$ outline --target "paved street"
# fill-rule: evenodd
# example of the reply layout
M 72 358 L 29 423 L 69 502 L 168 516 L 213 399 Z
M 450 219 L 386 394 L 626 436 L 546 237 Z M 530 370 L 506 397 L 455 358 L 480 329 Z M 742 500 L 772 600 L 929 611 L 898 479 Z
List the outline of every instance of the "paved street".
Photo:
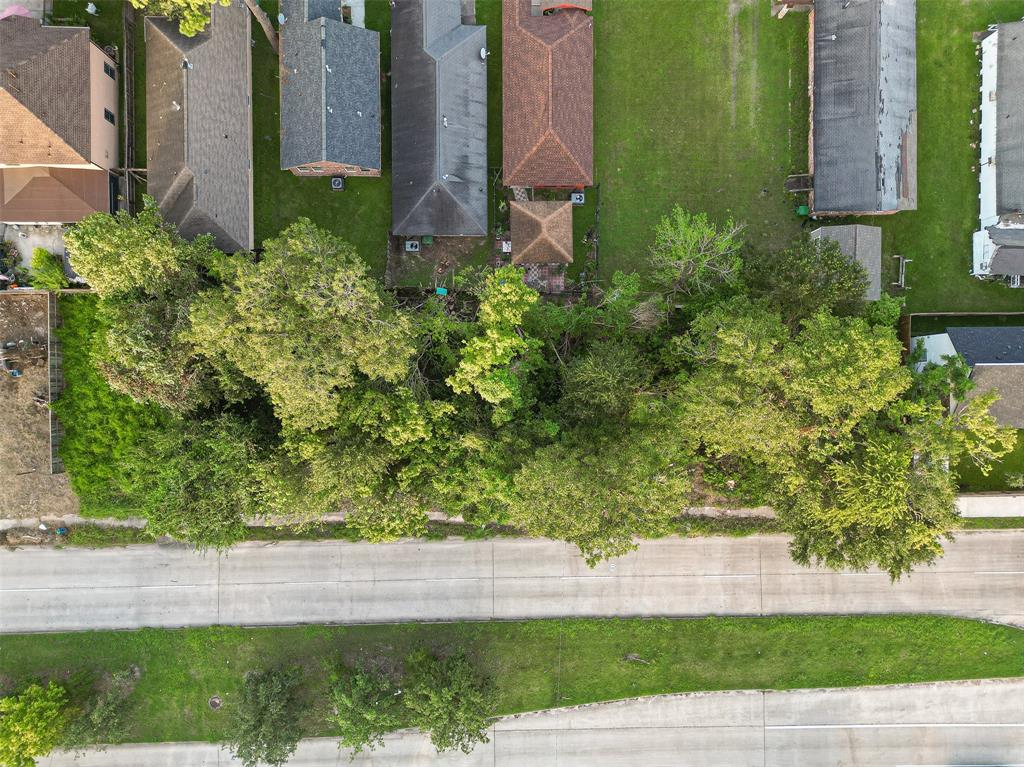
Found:
M 438 756 L 423 736 L 409 732 L 391 736 L 382 750 L 350 760 L 333 739 L 304 740 L 288 767 L 550 767 L 843 767 L 950 767 L 996 765 L 1019 767 L 1024 763 L 1024 679 L 857 689 L 772 692 L 745 691 L 657 697 L 544 712 L 503 719 L 494 725 L 489 744 L 479 746 L 471 755 L 453 754 Z M 40 761 L 41 767 L 235 767 L 240 764 L 213 744 L 160 744 L 151 746 L 116 747 L 75 760 L 67 754 Z
M 545 540 L 409 542 L 379 545 L 338 542 L 297 542 L 241 545 L 225 555 L 199 554 L 180 546 L 138 546 L 98 549 L 24 549 L 0 552 L 0 626 L 3 632 L 18 632 L 224 624 L 246 625 L 512 619 L 563 616 L 666 616 L 915 612 L 959 615 L 1024 625 L 1024 530 L 962 533 L 939 562 L 894 585 L 882 573 L 838 573 L 800 568 L 790 561 L 783 537 L 667 539 L 643 543 L 638 551 L 590 570 L 570 546 Z

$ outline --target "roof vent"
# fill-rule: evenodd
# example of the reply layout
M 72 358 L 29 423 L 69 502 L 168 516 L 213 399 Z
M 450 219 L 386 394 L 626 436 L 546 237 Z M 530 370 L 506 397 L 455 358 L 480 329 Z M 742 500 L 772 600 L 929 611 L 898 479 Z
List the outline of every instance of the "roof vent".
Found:
M 175 111 L 180 111 L 181 109 L 181 105 L 176 101 L 172 100 L 172 105 Z
M 193 69 L 193 66 L 191 62 L 186 58 L 182 60 L 182 68 L 185 69 L 189 70 Z

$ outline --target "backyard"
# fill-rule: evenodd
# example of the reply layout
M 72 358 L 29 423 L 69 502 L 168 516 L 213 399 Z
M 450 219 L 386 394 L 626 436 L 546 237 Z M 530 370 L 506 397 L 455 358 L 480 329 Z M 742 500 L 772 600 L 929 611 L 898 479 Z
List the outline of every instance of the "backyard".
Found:
M 124 738 L 129 741 L 220 740 L 228 735 L 228 713 L 247 670 L 296 664 L 304 669 L 308 735 L 333 735 L 327 720 L 326 683 L 338 661 L 373 663 L 394 674 L 411 651 L 424 647 L 445 654 L 461 648 L 494 683 L 494 715 L 643 695 L 703 690 L 835 687 L 1024 675 L 1024 632 L 1009 627 L 943 617 L 881 616 L 821 618 L 712 618 L 692 620 L 557 620 L 518 622 L 255 628 L 213 628 L 5 636 L 0 661 L 0 695 L 36 679 L 53 679 L 75 686 L 96 684 L 105 674 L 135 668 L 139 678 L 132 696 Z M 208 701 L 216 694 L 227 704 L 219 711 L 211 710 Z

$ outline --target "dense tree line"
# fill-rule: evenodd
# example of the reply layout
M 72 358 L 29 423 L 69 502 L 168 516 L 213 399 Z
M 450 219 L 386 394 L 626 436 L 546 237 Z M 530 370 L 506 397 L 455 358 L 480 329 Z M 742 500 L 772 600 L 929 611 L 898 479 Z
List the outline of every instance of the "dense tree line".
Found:
M 941 539 L 957 527 L 954 466 L 967 457 L 984 467 L 1013 448 L 1014 432 L 997 427 L 982 396 L 950 415 L 943 403 L 951 385 L 966 386 L 961 360 L 917 374 L 905 364 L 895 328 L 901 305 L 893 298 L 864 303 L 865 273 L 830 241 L 800 240 L 781 253 L 761 253 L 743 243 L 741 227 L 676 210 L 656 227 L 646 274 L 617 274 L 587 299 L 564 305 L 540 300 L 514 267 L 463 275 L 457 294 L 401 304 L 372 277 L 349 244 L 302 219 L 265 244 L 262 254 L 222 255 L 208 238 L 182 241 L 150 202 L 138 216 L 96 214 L 75 226 L 66 237 L 73 266 L 99 294 L 99 332 L 92 359 L 114 390 L 159 407 L 166 416 L 125 454 L 117 491 L 146 513 L 155 529 L 203 546 L 227 546 L 242 536 L 246 517 L 273 513 L 301 524 L 340 508 L 370 541 L 420 534 L 432 509 L 476 523 L 499 522 L 576 544 L 590 563 L 631 550 L 635 537 L 664 534 L 687 507 L 707 502 L 770 503 L 794 538 L 792 552 L 799 562 L 853 567 L 880 566 L 895 577 L 939 554 Z

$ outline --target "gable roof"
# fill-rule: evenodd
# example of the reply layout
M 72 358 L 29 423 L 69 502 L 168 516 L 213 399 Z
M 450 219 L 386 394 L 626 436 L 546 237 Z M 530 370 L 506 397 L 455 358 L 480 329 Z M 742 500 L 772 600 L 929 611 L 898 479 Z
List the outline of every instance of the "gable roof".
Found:
M 179 34 L 176 22 L 150 17 L 145 20 L 147 100 L 146 104 L 148 191 L 156 200 L 166 219 L 176 225 L 183 237 L 190 238 L 200 234 L 213 234 L 217 247 L 228 253 L 253 248 L 250 14 L 240 0 L 234 0 L 230 6 L 213 5 L 211 23 L 205 31 L 190 39 Z
M 1024 212 L 1024 21 L 998 25 L 998 47 L 996 69 L 996 81 L 998 112 L 998 124 L 996 132 L 995 166 L 996 174 L 996 213 L 1000 215 Z
M 90 165 L 91 132 L 90 117 L 90 38 L 88 28 L 42 26 L 38 20 L 20 16 L 10 16 L 0 21 L 0 146 L 0 162 L 5 164 Z
M 395 0 L 392 4 L 391 68 L 392 130 L 392 229 L 396 235 L 451 235 L 484 236 L 488 230 L 487 191 L 487 97 L 486 64 L 479 53 L 486 48 L 486 27 L 462 25 L 460 0 Z
M 539 201 L 521 202 L 513 201 L 510 206 L 511 232 L 513 253 L 512 260 L 514 264 L 534 264 L 571 263 L 573 259 L 573 220 L 572 205 L 570 201 Z
M 990 406 L 989 413 L 1001 425 L 1024 430 L 1024 365 L 981 365 L 972 371 L 971 378 L 976 387 L 967 394 L 968 401 L 995 389 L 1000 398 Z
M 822 226 L 811 233 L 811 239 L 827 238 L 837 242 L 843 255 L 858 262 L 866 272 L 868 281 L 864 299 L 871 301 L 878 300 L 881 295 L 881 252 L 882 230 L 878 227 L 859 225 Z
M 372 169 L 381 169 L 380 33 L 344 23 L 341 13 L 341 0 L 284 0 L 281 8 L 286 20 L 281 27 L 281 168 L 286 169 L 317 162 L 338 163 Z
M 1024 365 L 1024 327 L 949 327 L 947 333 L 957 353 L 964 357 L 968 365 L 973 367 L 977 365 Z
M 887 212 L 917 208 L 916 149 L 917 116 L 915 0 L 816 0 L 813 12 L 813 207 L 817 212 L 856 213 Z
M 531 15 L 531 0 L 503 0 L 503 151 L 504 181 L 507 186 L 542 187 L 572 187 L 593 185 L 593 19 L 582 10 L 575 8 L 562 9 L 549 15 Z

